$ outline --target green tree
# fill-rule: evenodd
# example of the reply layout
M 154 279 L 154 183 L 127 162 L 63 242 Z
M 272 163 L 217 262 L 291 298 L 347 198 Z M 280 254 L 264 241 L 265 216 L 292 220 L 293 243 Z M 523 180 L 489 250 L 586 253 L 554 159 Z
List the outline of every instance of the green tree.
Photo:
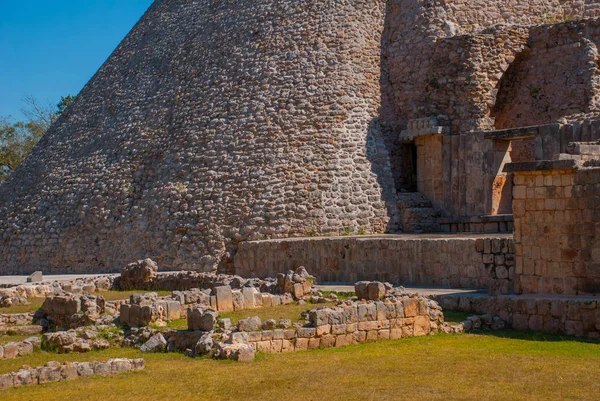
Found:
M 6 179 L 11 173 L 22 161 L 33 148 L 58 117 L 63 114 L 75 98 L 70 95 L 65 97 L 61 97 L 61 101 L 55 106 L 42 103 L 29 95 L 23 99 L 24 107 L 21 112 L 25 116 L 26 121 L 13 122 L 9 117 L 0 117 L 0 183 Z

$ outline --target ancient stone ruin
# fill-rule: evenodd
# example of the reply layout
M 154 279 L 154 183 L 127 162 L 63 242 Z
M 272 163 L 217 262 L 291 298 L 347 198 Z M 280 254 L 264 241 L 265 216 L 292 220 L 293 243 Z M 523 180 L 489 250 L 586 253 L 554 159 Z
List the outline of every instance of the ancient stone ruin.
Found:
M 11 177 L 0 188 L 0 274 L 32 274 L 30 284 L 0 289 L 0 306 L 23 304 L 34 295 L 47 297 L 41 310 L 32 315 L 0 317 L 0 322 L 24 321 L 45 331 L 40 347 L 61 352 L 82 352 L 118 345 L 137 346 L 145 352 L 180 352 L 248 362 L 258 352 L 287 352 L 422 335 L 509 327 L 600 338 L 600 234 L 600 85 L 600 0 L 571 1 L 489 0 L 327 0 L 315 2 L 260 0 L 201 1 L 157 0 Z M 310 307 L 301 322 L 250 317 L 234 324 L 222 314 L 263 307 L 333 301 L 313 286 L 316 281 L 355 284 L 355 296 L 327 308 Z M 487 289 L 487 294 L 425 297 L 402 290 L 399 286 Z M 36 282 L 53 273 L 116 273 L 122 274 L 60 284 Z M 108 301 L 93 292 L 99 289 L 144 290 L 126 300 Z M 477 314 L 457 325 L 445 325 L 442 308 Z M 0 348 L 12 359 L 37 347 L 27 340 Z M 187 330 L 165 329 L 165 324 L 186 318 Z M 18 372 L 3 379 L 17 383 Z

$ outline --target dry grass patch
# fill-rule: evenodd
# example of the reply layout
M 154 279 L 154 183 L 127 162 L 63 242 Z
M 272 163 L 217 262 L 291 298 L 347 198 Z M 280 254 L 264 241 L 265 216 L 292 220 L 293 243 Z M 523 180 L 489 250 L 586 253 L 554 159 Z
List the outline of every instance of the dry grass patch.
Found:
M 45 299 L 44 297 L 39 298 L 35 298 L 31 297 L 33 298 L 28 298 L 29 304 L 27 305 L 15 305 L 8 307 L 4 307 L 0 308 L 0 314 L 7 314 L 26 313 L 33 312 L 39 309 L 42 305 Z
M 0 335 L 0 345 L 4 345 L 10 342 L 19 342 L 32 337 L 40 337 L 42 336 L 38 334 L 36 335 L 26 335 L 17 334 L 13 335 Z
M 502 399 L 511 400 L 570 400 L 596 399 L 600 393 L 600 344 L 505 331 L 505 337 L 486 335 L 440 335 L 357 345 L 335 349 L 260 356 L 254 363 L 246 364 L 210 360 L 190 359 L 178 354 L 142 354 L 132 349 L 117 349 L 80 355 L 59 355 L 40 353 L 13 361 L 0 361 L 0 373 L 13 370 L 24 364 L 38 366 L 51 359 L 61 361 L 105 360 L 113 356 L 146 358 L 146 371 L 106 378 L 96 378 L 10 390 L 2 393 L 2 400 L 23 400 L 42 399 L 46 401 L 71 399 L 86 400 L 243 400 L 396 400 L 400 399 L 459 400 Z

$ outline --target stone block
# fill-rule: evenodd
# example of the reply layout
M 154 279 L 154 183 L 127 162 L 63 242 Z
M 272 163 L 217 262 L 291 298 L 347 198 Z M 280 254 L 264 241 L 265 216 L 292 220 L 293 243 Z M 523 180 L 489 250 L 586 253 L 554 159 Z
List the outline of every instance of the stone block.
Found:
M 218 312 L 213 310 L 200 307 L 193 307 L 187 309 L 187 317 L 188 329 L 194 331 L 198 330 L 205 331 L 211 331 L 215 329 Z
M 306 338 L 315 337 L 316 335 L 316 328 L 306 327 L 301 327 L 303 328 L 299 328 L 297 332 L 298 338 Z
M 232 291 L 233 310 L 238 311 L 246 309 L 245 306 L 245 300 L 243 294 L 239 291 Z
M 73 363 L 65 362 L 60 368 L 60 374 L 61 380 L 70 380 L 77 379 L 78 377 L 78 367 L 79 369 L 78 363 Z
M 361 281 L 356 283 L 355 283 L 354 287 L 355 289 L 355 293 L 359 300 L 362 299 L 368 299 L 368 286 L 369 282 L 367 281 Z
M 181 318 L 181 309 L 182 305 L 180 302 L 176 301 L 167 301 L 166 304 L 166 319 L 170 321 L 175 320 L 177 320 Z
M 267 353 L 271 352 L 271 341 L 269 340 L 265 340 L 267 341 L 260 341 L 256 343 L 256 349 L 258 352 L 262 352 Z
M 288 340 L 284 339 L 283 341 L 282 339 L 282 347 L 281 352 L 291 352 L 295 351 L 295 346 L 293 341 Z
M 215 287 L 213 290 L 216 298 L 217 310 L 221 312 L 226 312 L 233 311 L 233 297 L 232 290 L 230 286 L 221 286 L 219 287 Z
M 19 355 L 19 347 L 18 343 L 13 342 L 9 342 L 11 343 L 8 343 L 3 346 L 4 352 L 4 359 L 14 359 L 18 357 Z
M 332 311 L 328 308 L 320 308 L 318 309 L 314 309 L 309 312 L 309 320 L 312 326 L 315 327 L 326 325 L 330 322 L 329 316 Z
M 29 283 L 37 283 L 42 281 L 43 280 L 43 276 L 41 271 L 36 271 L 29 276 L 26 281 Z
M 57 382 L 61 380 L 61 368 L 60 364 L 56 363 L 56 366 L 46 366 L 38 368 L 38 383 L 41 384 L 52 382 Z
M 77 372 L 79 377 L 84 378 L 90 377 L 94 375 L 94 368 L 95 368 L 93 364 L 89 362 L 82 362 L 77 365 Z
M 304 351 L 308 350 L 308 347 L 309 339 L 305 338 L 296 338 L 295 341 L 295 351 Z
M 308 349 L 311 350 L 317 349 L 320 347 L 321 339 L 322 338 L 309 338 L 308 341 Z
M 258 291 L 253 287 L 243 287 L 241 290 L 242 295 L 244 299 L 244 307 L 247 309 L 254 309 L 256 306 L 255 299 L 255 295 Z
M 5 390 L 13 387 L 13 375 L 11 374 L 3 374 L 1 375 L 0 376 L 0 390 Z
M 412 317 L 417 316 L 419 308 L 417 299 L 413 298 L 410 298 L 403 301 L 404 312 L 404 316 L 407 317 Z

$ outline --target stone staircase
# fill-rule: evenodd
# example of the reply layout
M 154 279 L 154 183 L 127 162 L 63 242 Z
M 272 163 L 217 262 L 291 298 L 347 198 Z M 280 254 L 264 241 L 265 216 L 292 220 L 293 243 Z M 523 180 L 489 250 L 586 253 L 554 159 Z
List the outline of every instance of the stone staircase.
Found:
M 440 232 L 440 227 L 438 221 L 439 213 L 433 207 L 430 201 L 422 194 L 418 192 L 397 193 L 397 201 L 399 213 L 399 227 L 402 232 L 409 233 L 421 233 Z

